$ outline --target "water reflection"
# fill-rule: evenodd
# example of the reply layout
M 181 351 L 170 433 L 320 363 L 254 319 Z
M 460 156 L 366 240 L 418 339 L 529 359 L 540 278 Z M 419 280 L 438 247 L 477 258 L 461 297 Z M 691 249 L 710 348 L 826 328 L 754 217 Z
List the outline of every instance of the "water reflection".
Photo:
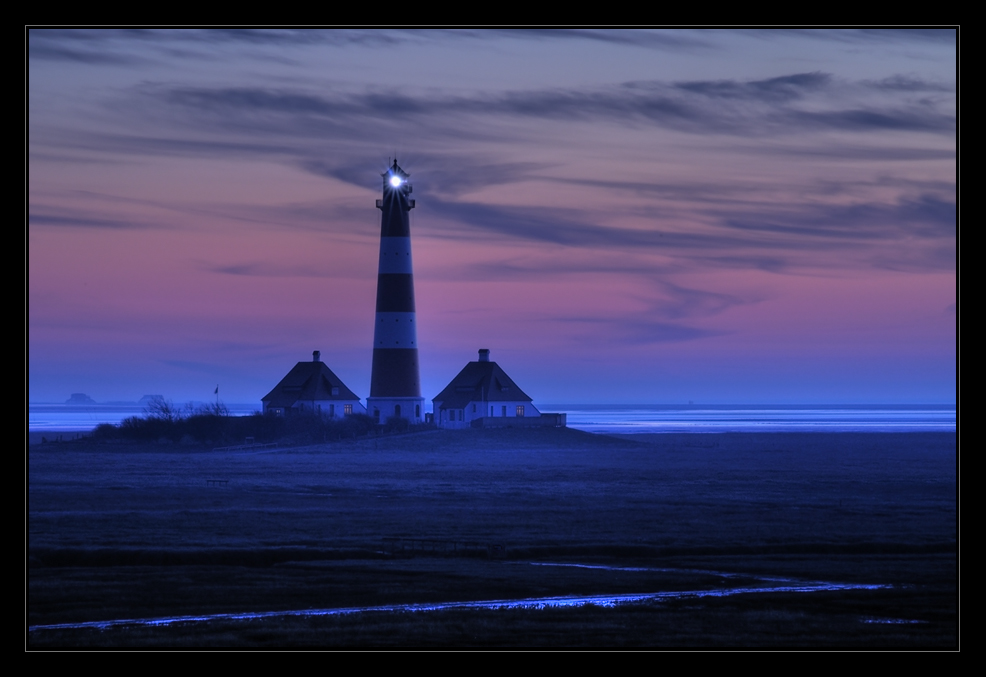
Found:
M 668 601 L 685 598 L 722 597 L 740 594 L 763 593 L 803 593 L 831 591 L 887 589 L 893 586 L 876 584 L 847 584 L 820 582 L 805 582 L 796 584 L 751 587 L 747 586 L 716 589 L 641 593 L 635 594 L 563 596 L 506 600 L 496 600 L 390 605 L 325 609 L 316 609 L 175 616 L 149 619 L 126 619 L 32 626 L 28 631 L 62 629 L 105 629 L 124 626 L 165 626 L 173 624 L 233 620 L 254 620 L 272 618 L 326 616 L 374 612 L 422 612 L 458 609 L 539 609 L 590 605 L 612 607 L 624 604 Z M 642 569 L 621 569 L 614 566 L 614 570 L 642 571 Z M 606 568 L 593 565 L 581 565 L 593 568 Z M 893 622 L 874 620 L 867 622 Z M 552 564 L 532 563 L 544 566 Z

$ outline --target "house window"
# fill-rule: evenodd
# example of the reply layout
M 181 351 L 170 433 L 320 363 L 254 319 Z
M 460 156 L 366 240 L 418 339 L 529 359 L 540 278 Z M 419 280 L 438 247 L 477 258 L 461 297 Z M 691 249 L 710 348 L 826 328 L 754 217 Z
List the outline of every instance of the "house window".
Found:
M 474 414 L 477 410 L 477 406 L 478 405 L 474 404 L 472 406 L 472 411 Z
M 502 417 L 506 417 L 507 415 L 506 410 L 507 412 L 507 408 L 505 405 L 501 407 L 502 411 L 501 415 Z
M 331 417 L 335 417 L 335 405 L 330 403 L 329 408 L 329 416 Z
M 524 417 L 525 413 L 524 405 L 517 405 L 516 410 L 516 416 L 519 417 Z
M 351 415 L 353 412 L 353 405 L 351 404 L 345 404 L 344 407 L 344 414 L 347 415 Z
M 339 388 L 337 387 L 332 387 L 331 390 L 331 394 L 334 395 L 339 395 Z
M 420 419 L 421 414 L 420 409 L 420 405 L 416 405 L 415 408 L 415 417 L 416 419 Z

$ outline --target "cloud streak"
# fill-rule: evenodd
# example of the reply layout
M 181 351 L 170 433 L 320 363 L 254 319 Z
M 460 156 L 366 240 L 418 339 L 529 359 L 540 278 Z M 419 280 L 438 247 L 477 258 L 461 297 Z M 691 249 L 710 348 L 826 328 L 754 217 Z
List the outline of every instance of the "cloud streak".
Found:
M 113 219 L 101 217 L 91 217 L 64 215 L 59 215 L 41 212 L 42 213 L 31 212 L 29 216 L 29 225 L 33 227 L 45 226 L 61 228 L 89 228 L 119 230 L 142 230 L 150 228 L 159 228 L 163 226 L 128 220 Z
M 740 248 L 777 249 L 811 249 L 839 244 L 846 247 L 855 247 L 863 240 L 875 241 L 896 240 L 905 235 L 929 239 L 954 238 L 956 225 L 956 204 L 931 196 L 922 196 L 913 200 L 904 200 L 894 204 L 865 204 L 846 207 L 806 205 L 794 212 L 794 205 L 779 205 L 769 214 L 741 217 L 723 215 L 718 223 L 720 227 L 711 231 L 688 233 L 662 229 L 656 223 L 654 229 L 633 229 L 605 226 L 585 220 L 583 211 L 540 208 L 498 207 L 468 202 L 448 202 L 431 197 L 428 208 L 453 222 L 467 224 L 481 230 L 511 237 L 567 246 L 590 248 L 652 248 L 666 250 L 692 249 L 717 251 Z M 792 236 L 791 239 L 777 238 L 778 234 Z
M 684 342 L 725 335 L 724 331 L 699 328 L 679 323 L 669 322 L 640 316 L 606 319 L 595 317 L 566 316 L 551 318 L 548 321 L 576 327 L 572 339 L 581 340 L 581 336 L 590 336 L 603 334 L 613 339 L 615 343 L 634 345 L 642 345 Z
M 216 88 L 158 86 L 142 88 L 142 94 L 203 124 L 220 121 L 228 128 L 276 130 L 277 134 L 338 130 L 392 123 L 396 114 L 403 120 L 430 121 L 447 129 L 456 125 L 462 117 L 476 118 L 528 119 L 618 124 L 651 125 L 686 134 L 716 134 L 747 137 L 831 130 L 851 133 L 896 132 L 904 131 L 937 134 L 954 134 L 955 116 L 932 103 L 916 103 L 892 98 L 900 88 L 884 88 L 890 97 L 878 103 L 849 102 L 834 108 L 829 94 L 835 89 L 844 94 L 848 87 L 834 82 L 830 74 L 811 72 L 760 80 L 727 80 L 678 82 L 629 82 L 613 87 L 486 92 L 467 95 L 432 92 L 417 94 L 391 88 L 349 93 L 293 90 L 281 88 L 235 87 Z

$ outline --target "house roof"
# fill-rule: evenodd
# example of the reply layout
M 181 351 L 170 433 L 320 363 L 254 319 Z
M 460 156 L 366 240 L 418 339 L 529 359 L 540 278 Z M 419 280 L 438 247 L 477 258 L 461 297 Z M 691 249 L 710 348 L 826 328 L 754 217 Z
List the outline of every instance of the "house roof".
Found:
M 432 401 L 440 404 L 440 409 L 460 409 L 472 402 L 489 402 L 518 401 L 531 402 L 532 398 L 525 394 L 503 370 L 496 362 L 484 361 L 474 361 L 468 363 L 459 373 Z
M 291 408 L 297 401 L 359 401 L 359 399 L 322 361 L 314 361 L 298 362 L 284 378 L 261 400 L 269 407 Z

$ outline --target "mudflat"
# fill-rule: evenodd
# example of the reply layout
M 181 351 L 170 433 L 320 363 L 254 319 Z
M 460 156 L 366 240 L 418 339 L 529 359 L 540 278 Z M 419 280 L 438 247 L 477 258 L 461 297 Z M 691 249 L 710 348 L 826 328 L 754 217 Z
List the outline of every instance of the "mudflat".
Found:
M 220 451 L 175 445 L 94 444 L 84 441 L 32 445 L 29 450 L 28 646 L 566 646 L 958 647 L 957 466 L 955 433 L 752 433 L 601 436 L 568 429 L 436 431 L 288 449 Z M 176 622 L 154 626 L 124 622 L 100 628 L 85 622 L 341 609 L 354 611 L 336 615 L 280 615 Z M 510 608 L 512 601 L 593 598 L 569 607 Z M 663 594 L 612 606 L 604 597 Z M 499 600 L 498 608 L 456 607 L 454 603 Z M 399 612 L 400 605 L 434 605 L 438 611 Z

